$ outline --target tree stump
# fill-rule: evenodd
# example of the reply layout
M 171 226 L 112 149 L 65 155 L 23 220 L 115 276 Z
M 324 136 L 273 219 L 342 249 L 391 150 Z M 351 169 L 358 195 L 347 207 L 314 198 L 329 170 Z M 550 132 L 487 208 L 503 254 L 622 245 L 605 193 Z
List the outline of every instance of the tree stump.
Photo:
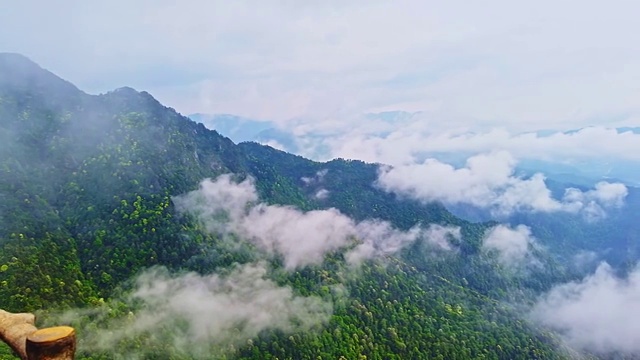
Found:
M 26 351 L 28 360 L 74 360 L 76 341 L 75 330 L 67 326 L 59 326 L 50 328 L 40 329 L 28 336 L 26 340 Z
M 42 329 L 38 330 L 35 326 L 35 315 L 25 313 L 15 314 L 0 310 L 0 339 L 9 345 L 18 356 L 23 360 L 73 360 L 75 355 L 76 341 L 75 330 L 67 326 L 62 326 Z

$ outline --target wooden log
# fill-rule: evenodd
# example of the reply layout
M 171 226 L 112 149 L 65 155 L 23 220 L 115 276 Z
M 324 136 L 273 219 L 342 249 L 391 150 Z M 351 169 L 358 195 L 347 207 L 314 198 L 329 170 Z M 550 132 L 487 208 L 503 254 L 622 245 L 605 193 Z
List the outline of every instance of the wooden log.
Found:
M 34 314 L 22 313 L 15 314 L 0 310 L 0 340 L 8 344 L 17 355 L 23 360 L 72 360 L 75 354 L 76 344 L 75 330 L 70 327 L 64 326 L 42 329 L 38 330 L 35 326 L 35 318 Z
M 73 360 L 75 355 L 76 345 L 76 337 L 74 328 L 66 326 L 59 326 L 50 328 L 40 329 L 28 336 L 26 340 L 26 351 L 28 360 Z

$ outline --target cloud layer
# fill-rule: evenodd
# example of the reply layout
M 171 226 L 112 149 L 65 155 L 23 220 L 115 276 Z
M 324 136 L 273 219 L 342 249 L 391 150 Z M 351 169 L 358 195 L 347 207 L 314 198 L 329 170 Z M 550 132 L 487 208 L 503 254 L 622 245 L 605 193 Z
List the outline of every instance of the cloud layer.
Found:
M 556 286 L 551 291 L 541 298 L 534 308 L 531 314 L 532 318 L 542 324 L 560 332 L 571 345 L 583 349 L 599 352 L 605 352 L 640 353 L 640 322 L 636 321 L 636 317 L 640 310 L 640 269 L 637 268 L 629 274 L 627 278 L 619 278 L 608 264 L 602 263 L 593 274 L 580 281 L 572 282 Z
M 371 162 L 380 162 L 394 165 L 410 162 L 425 155 L 448 153 L 474 154 L 495 151 L 507 151 L 519 159 L 533 159 L 557 162 L 569 165 L 576 161 L 587 159 L 613 159 L 640 161 L 640 134 L 623 128 L 619 130 L 601 125 L 577 129 L 564 126 L 557 128 L 557 124 L 545 131 L 517 132 L 508 129 L 506 124 L 500 127 L 490 128 L 477 128 L 472 124 L 457 126 L 441 122 L 423 113 L 400 114 L 391 121 L 385 121 L 379 118 L 354 117 L 348 121 L 323 123 L 324 129 L 319 129 L 312 125 L 299 124 L 291 130 L 301 141 L 316 142 L 316 146 L 306 146 L 311 149 L 328 148 L 328 152 L 309 152 L 305 154 L 320 159 L 336 157 L 357 158 Z M 322 135 L 315 139 L 312 135 Z
M 290 287 L 280 286 L 268 279 L 265 264 L 257 263 L 239 266 L 226 275 L 201 275 L 194 273 L 173 275 L 163 268 L 151 268 L 136 277 L 134 291 L 121 301 L 138 309 L 125 318 L 112 318 L 110 309 L 80 310 L 67 312 L 54 321 L 61 323 L 72 321 L 82 315 L 97 316 L 100 322 L 97 327 L 84 327 L 80 347 L 87 352 L 106 351 L 120 358 L 144 358 L 141 353 L 153 349 L 161 349 L 167 345 L 178 352 L 196 358 L 209 358 L 212 351 L 226 352 L 231 346 L 244 343 L 264 330 L 275 329 L 286 332 L 305 331 L 321 325 L 328 320 L 332 312 L 332 305 L 319 298 L 297 296 Z M 120 341 L 135 339 L 143 344 L 132 350 L 122 346 Z
M 577 177 L 597 179 L 616 178 L 640 185 L 640 171 L 636 170 L 640 157 L 640 128 L 616 128 L 597 126 L 575 129 L 562 126 L 558 129 L 527 132 L 519 132 L 502 127 L 489 129 L 469 124 L 461 127 L 421 113 L 392 112 L 363 116 L 347 117 L 309 123 L 303 120 L 280 128 L 281 132 L 290 136 L 285 142 L 280 134 L 278 146 L 288 151 L 322 161 L 334 158 L 352 158 L 374 163 L 380 163 L 397 166 L 423 162 L 427 158 L 458 164 L 468 157 L 481 153 L 509 152 L 524 168 L 545 170 L 557 174 L 573 174 Z M 268 136 L 259 140 L 266 144 L 271 143 Z
M 203 181 L 198 190 L 173 198 L 177 211 L 195 215 L 209 231 L 216 232 L 223 235 L 234 234 L 244 241 L 248 241 L 263 252 L 271 256 L 282 256 L 287 270 L 321 263 L 327 254 L 338 251 L 346 251 L 345 255 L 349 263 L 358 264 L 366 259 L 377 258 L 393 254 L 420 239 L 442 249 L 451 249 L 447 236 L 460 239 L 460 229 L 432 225 L 426 229 L 418 226 L 404 232 L 393 227 L 390 223 L 378 220 L 355 221 L 334 208 L 304 212 L 289 206 L 268 205 L 257 201 L 258 196 L 251 178 L 238 183 L 233 181 L 232 175 L 227 174 L 212 180 Z
M 517 267 L 525 265 L 529 262 L 530 248 L 534 243 L 534 239 L 531 233 L 531 229 L 524 225 L 519 225 L 515 228 L 511 228 L 505 225 L 498 225 L 488 230 L 483 239 L 482 245 L 485 250 L 497 252 L 499 261 L 503 264 L 510 267 Z
M 627 188 L 622 184 L 598 183 L 594 189 L 585 192 L 574 188 L 568 189 L 562 199 L 554 199 L 546 185 L 542 174 L 536 174 L 528 178 L 519 177 L 515 173 L 515 159 L 507 152 L 494 152 L 470 157 L 464 167 L 457 168 L 434 159 L 428 159 L 422 163 L 381 167 L 377 185 L 387 191 L 419 199 L 427 202 L 438 201 L 447 204 L 466 204 L 490 210 L 495 216 L 505 216 L 515 212 L 527 211 L 536 212 L 549 212 L 560 211 L 583 214 L 590 219 L 596 219 L 605 215 L 604 209 L 613 206 L 621 206 L 627 194 Z

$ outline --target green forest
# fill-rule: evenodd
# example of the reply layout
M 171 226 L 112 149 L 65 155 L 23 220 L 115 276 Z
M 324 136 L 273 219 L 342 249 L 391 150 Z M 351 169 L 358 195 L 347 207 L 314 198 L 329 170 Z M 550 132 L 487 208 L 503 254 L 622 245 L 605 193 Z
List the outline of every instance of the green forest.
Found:
M 40 326 L 68 324 L 78 329 L 78 359 L 512 359 L 556 359 L 604 357 L 600 354 L 580 354 L 564 346 L 558 335 L 529 321 L 522 309 L 554 284 L 578 278 L 582 273 L 564 265 L 563 257 L 584 246 L 600 247 L 588 237 L 600 238 L 569 219 L 534 217 L 536 236 L 544 242 L 559 233 L 554 227 L 569 226 L 560 240 L 538 254 L 544 266 L 528 271 L 515 271 L 481 248 L 482 238 L 495 222 L 468 222 L 451 214 L 443 205 L 400 198 L 375 186 L 379 165 L 341 158 L 322 164 L 255 143 L 236 143 L 158 103 L 150 94 L 125 87 L 102 95 L 89 95 L 19 55 L 1 55 L 0 64 L 0 308 L 13 312 L 35 312 Z M 355 269 L 348 265 L 344 252 L 360 243 L 357 237 L 343 249 L 328 251 L 322 262 L 285 270 L 285 260 L 231 234 L 213 231 L 195 215 L 177 210 L 175 198 L 198 189 L 203 179 L 214 179 L 229 173 L 237 184 L 251 178 L 263 207 L 278 206 L 303 213 L 333 208 L 356 222 L 377 219 L 388 222 L 400 231 L 433 224 L 460 229 L 461 237 L 449 238 L 456 251 L 440 252 L 418 241 L 391 254 L 368 259 Z M 306 327 L 304 318 L 248 332 L 254 318 L 243 318 L 224 329 L 224 341 L 198 341 L 185 317 L 156 324 L 152 329 L 135 327 L 149 305 L 129 296 L 141 286 L 132 280 L 152 269 L 166 272 L 169 278 L 183 274 L 224 279 L 238 269 L 260 263 L 265 269 L 260 281 L 277 289 L 290 289 L 294 303 L 314 301 L 331 305 L 324 319 Z M 635 249 L 612 254 L 623 265 L 635 258 Z M 16 359 L 7 346 L 0 347 L 0 359 Z M 126 333 L 105 345 L 98 340 L 108 334 Z M 619 225 L 616 216 L 599 231 Z M 315 229 L 304 229 L 297 234 L 302 239 Z M 316 196 L 321 188 L 331 194 L 327 197 Z

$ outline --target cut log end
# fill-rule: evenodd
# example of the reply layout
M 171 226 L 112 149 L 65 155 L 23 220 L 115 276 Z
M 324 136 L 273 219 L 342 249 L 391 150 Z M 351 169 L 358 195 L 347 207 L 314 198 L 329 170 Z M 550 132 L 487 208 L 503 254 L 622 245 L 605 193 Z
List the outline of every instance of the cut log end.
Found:
M 27 337 L 26 342 L 26 350 L 28 360 L 73 360 L 75 353 L 76 339 L 75 330 L 67 326 L 61 326 L 57 327 L 39 329 Z
M 64 326 L 59 326 L 57 327 L 46 328 L 38 330 L 29 336 L 27 340 L 34 343 L 38 343 L 43 344 L 58 341 L 64 338 L 70 337 L 75 335 L 75 331 L 72 327 Z
M 0 309 L 0 340 L 8 344 L 19 357 L 24 360 L 73 360 L 75 355 L 76 345 L 76 336 L 75 331 L 72 327 L 62 326 L 40 329 L 39 331 L 35 326 L 35 316 L 32 314 L 24 313 L 14 314 Z

